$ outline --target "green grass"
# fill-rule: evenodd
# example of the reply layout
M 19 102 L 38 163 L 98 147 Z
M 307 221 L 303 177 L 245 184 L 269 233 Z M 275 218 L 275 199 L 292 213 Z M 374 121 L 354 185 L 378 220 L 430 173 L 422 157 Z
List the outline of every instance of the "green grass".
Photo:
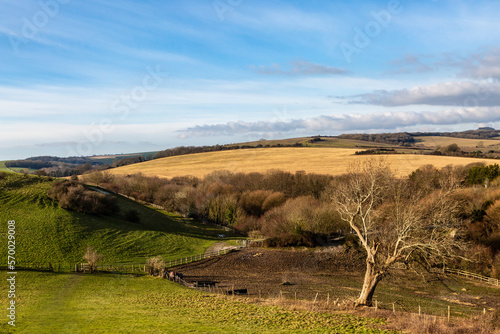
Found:
M 222 231 L 215 229 L 207 229 L 193 222 L 183 223 L 177 218 L 143 206 L 124 198 L 119 198 L 118 202 L 122 213 L 129 209 L 137 210 L 141 219 L 141 224 L 129 223 L 121 215 L 109 216 L 97 216 L 81 214 L 62 209 L 46 194 L 52 182 L 40 177 L 9 174 L 0 183 L 0 221 L 16 220 L 16 256 L 18 264 L 42 264 L 47 266 L 50 261 L 53 265 L 80 262 L 87 246 L 93 246 L 104 258 L 103 263 L 145 263 L 146 258 L 159 255 L 168 260 L 202 253 L 211 245 L 218 240 L 217 235 Z M 0 229 L 4 234 L 7 230 L 7 224 L 1 224 Z
M 0 172 L 12 172 L 5 166 L 5 162 L 7 161 L 0 161 Z
M 357 317 L 352 315 L 297 311 L 274 306 L 260 306 L 191 290 L 168 281 L 145 276 L 135 277 L 128 275 L 98 274 L 54 273 L 19 272 L 16 290 L 16 327 L 14 332 L 3 320 L 0 325 L 0 333 L 56 333 L 60 334 L 97 333 L 387 333 L 379 328 L 385 323 L 379 319 Z M 5 284 L 2 284 L 2 295 L 6 294 Z

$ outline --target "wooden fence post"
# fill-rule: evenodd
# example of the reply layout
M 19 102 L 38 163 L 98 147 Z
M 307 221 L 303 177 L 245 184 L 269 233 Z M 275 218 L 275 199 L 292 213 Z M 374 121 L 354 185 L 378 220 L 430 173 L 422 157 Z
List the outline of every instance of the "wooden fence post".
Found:
M 450 322 L 450 306 L 448 306 L 448 316 L 447 319 L 448 317 L 448 322 Z

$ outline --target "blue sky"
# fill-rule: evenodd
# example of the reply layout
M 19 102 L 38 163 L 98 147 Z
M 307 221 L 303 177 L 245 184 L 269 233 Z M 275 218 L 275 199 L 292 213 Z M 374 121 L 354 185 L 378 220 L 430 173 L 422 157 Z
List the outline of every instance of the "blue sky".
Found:
M 454 131 L 486 126 L 500 128 L 500 20 L 500 1 L 391 0 L 387 1 L 277 1 L 239 0 L 151 1 L 3 0 L 0 6 L 0 160 L 42 155 L 72 156 L 159 150 L 182 145 L 212 145 L 252 140 L 362 132 L 431 131 Z

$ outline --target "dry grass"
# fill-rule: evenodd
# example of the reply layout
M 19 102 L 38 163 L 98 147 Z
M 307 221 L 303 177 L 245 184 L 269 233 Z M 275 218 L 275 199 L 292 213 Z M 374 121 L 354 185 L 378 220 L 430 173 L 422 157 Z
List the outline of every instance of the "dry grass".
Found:
M 500 329 L 497 325 L 496 321 L 498 320 L 495 315 L 489 314 L 482 316 L 477 316 L 469 319 L 465 318 L 451 318 L 449 322 L 446 317 L 439 317 L 427 315 L 409 314 L 400 314 L 396 313 L 388 316 L 390 327 L 405 333 L 420 334 L 500 334 Z
M 404 333 L 421 334 L 500 334 L 500 328 L 498 322 L 498 313 L 489 313 L 469 318 L 464 318 L 452 317 L 449 322 L 447 317 L 440 317 L 432 315 L 398 312 L 394 313 L 390 310 L 370 308 L 355 308 L 352 301 L 346 300 L 341 301 L 337 300 L 332 300 L 328 305 L 323 301 L 316 302 L 307 300 L 298 300 L 288 299 L 278 296 L 271 298 L 257 298 L 251 299 L 239 298 L 240 301 L 265 306 L 279 306 L 294 311 L 309 311 L 334 314 L 341 314 L 367 318 L 386 319 L 386 324 L 380 323 L 380 328 L 399 331 Z M 233 297 L 222 296 L 221 298 L 229 299 Z
M 111 173 L 121 175 L 140 173 L 150 176 L 157 176 L 167 178 L 190 175 L 198 177 L 202 177 L 214 171 L 225 170 L 248 173 L 253 172 L 265 172 L 272 169 L 279 169 L 292 172 L 301 170 L 311 173 L 338 175 L 345 173 L 350 164 L 358 164 L 362 161 L 374 157 L 365 155 L 355 156 L 356 149 L 328 148 L 263 148 L 261 149 L 253 149 L 213 152 L 171 157 L 154 160 L 113 169 Z M 402 176 L 407 175 L 423 165 L 431 164 L 439 168 L 448 165 L 464 165 L 474 162 L 483 162 L 491 165 L 495 160 L 452 157 L 430 156 L 406 154 L 388 155 L 383 156 L 391 165 L 396 174 Z
M 491 148 L 500 146 L 500 140 L 488 140 L 476 139 L 456 138 L 452 137 L 430 136 L 423 136 L 421 137 L 414 137 L 418 144 L 422 144 L 426 147 L 435 147 L 439 146 L 444 147 L 449 145 L 455 143 L 462 148 L 477 148 L 481 146 L 481 142 L 484 148 Z

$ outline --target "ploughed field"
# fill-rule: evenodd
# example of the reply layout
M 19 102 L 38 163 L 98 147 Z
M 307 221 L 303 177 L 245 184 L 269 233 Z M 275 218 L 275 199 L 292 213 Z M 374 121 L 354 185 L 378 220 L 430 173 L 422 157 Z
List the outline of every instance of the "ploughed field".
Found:
M 186 265 L 175 267 L 174 270 L 183 274 L 185 281 L 205 286 L 203 290 L 222 293 L 234 290 L 246 290 L 248 297 L 277 298 L 316 301 L 324 304 L 328 299 L 331 304 L 355 300 L 360 291 L 364 273 L 363 260 L 353 253 L 345 253 L 342 246 L 333 251 L 293 250 L 250 248 Z M 423 313 L 443 315 L 450 305 L 453 314 L 467 316 L 478 314 L 485 308 L 491 311 L 500 305 L 500 289 L 481 285 L 455 277 L 432 274 L 421 276 L 405 270 L 396 270 L 393 274 L 383 280 L 377 288 L 374 299 L 378 301 L 380 308 L 392 309 L 392 303 L 399 310 L 418 312 L 419 304 Z

